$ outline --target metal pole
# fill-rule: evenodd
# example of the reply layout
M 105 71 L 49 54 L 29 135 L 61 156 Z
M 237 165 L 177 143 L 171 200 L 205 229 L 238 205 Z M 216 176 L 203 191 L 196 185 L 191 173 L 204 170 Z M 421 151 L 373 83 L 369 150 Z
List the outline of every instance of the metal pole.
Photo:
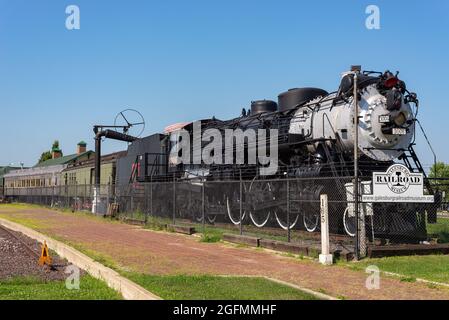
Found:
M 290 219 L 290 185 L 289 180 L 287 175 L 287 241 L 290 242 L 291 242 L 291 236 Z
M 95 182 L 95 186 L 99 186 L 100 185 L 101 177 L 101 137 L 97 136 L 95 138 Z
M 150 178 L 150 213 L 152 216 L 153 212 L 153 190 L 152 175 Z
M 239 207 L 240 223 L 239 227 L 240 231 L 240 235 L 243 235 L 243 197 L 243 188 L 242 175 L 241 168 L 239 168 L 240 189 L 240 200 Z
M 75 210 L 77 210 L 81 211 L 81 207 L 79 206 L 80 202 L 78 198 L 78 186 L 76 181 L 75 183 Z
M 144 218 L 144 224 L 146 225 L 148 220 L 148 218 L 147 220 L 149 206 L 148 205 L 149 199 L 148 192 L 148 184 L 146 183 L 142 184 L 144 185 L 145 203 Z
M 134 219 L 134 188 L 132 183 L 130 186 L 130 203 L 131 209 L 130 207 L 131 214 L 131 218 Z
M 358 131 L 359 119 L 358 96 L 358 90 L 357 86 L 358 76 L 358 72 L 354 70 L 354 90 L 353 94 L 354 112 L 354 174 L 354 188 L 353 192 L 354 196 L 354 205 L 356 224 L 355 255 L 356 260 L 360 260 L 360 254 L 359 231 L 359 196 L 358 181 L 359 177 L 358 172 Z
M 176 177 L 174 172 L 173 174 L 173 225 L 177 224 L 176 223 Z
M 205 186 L 204 175 L 203 173 L 202 190 L 202 222 L 203 236 L 205 233 Z

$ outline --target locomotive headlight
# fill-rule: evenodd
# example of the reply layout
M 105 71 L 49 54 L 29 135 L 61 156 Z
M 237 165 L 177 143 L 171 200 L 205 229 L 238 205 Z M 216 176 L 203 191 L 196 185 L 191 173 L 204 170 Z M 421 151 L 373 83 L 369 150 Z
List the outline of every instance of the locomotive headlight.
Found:
M 399 114 L 394 117 L 393 120 L 394 124 L 398 126 L 403 126 L 407 121 L 407 116 L 403 113 L 405 112 L 399 112 Z

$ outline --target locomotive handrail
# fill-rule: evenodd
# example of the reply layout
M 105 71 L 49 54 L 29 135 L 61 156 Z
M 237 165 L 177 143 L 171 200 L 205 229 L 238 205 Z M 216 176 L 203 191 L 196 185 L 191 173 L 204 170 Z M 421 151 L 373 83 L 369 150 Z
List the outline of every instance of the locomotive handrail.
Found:
M 370 151 L 371 150 L 388 150 L 399 151 L 403 151 L 403 152 L 407 150 L 403 148 L 388 148 L 372 147 L 365 147 L 362 149 Z
M 323 122 L 323 126 L 322 130 L 323 129 L 322 135 L 324 138 L 325 134 L 325 125 L 324 127 L 325 122 L 325 118 L 326 118 L 333 132 L 335 133 L 337 132 L 333 127 L 331 122 L 327 113 L 323 113 L 323 117 L 322 122 Z
M 429 147 L 433 155 L 434 159 L 434 167 L 436 171 L 437 158 L 436 154 L 425 132 L 425 131 L 420 122 L 418 119 L 415 119 L 418 124 Z M 437 175 L 435 171 L 435 173 L 435 178 Z

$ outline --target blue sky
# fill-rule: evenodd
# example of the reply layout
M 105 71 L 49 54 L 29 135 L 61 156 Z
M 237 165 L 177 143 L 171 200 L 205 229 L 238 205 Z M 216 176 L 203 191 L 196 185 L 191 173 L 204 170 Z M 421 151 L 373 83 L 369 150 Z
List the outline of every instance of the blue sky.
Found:
M 38 0 L 34 1 L 0 0 L 0 165 L 23 161 L 27 165 L 33 165 L 43 151 L 49 149 L 53 140 L 58 139 L 65 154 L 74 153 L 77 141 L 84 140 L 93 148 L 92 123 L 112 123 L 116 113 L 128 106 L 142 111 L 147 123 L 146 134 L 157 132 L 172 123 L 214 116 L 225 119 L 238 116 L 243 106 L 248 107 L 251 100 L 267 98 L 276 100 L 277 95 L 289 88 L 301 86 L 316 86 L 332 91 L 337 89 L 341 72 L 354 63 L 371 70 L 398 70 L 410 89 L 417 92 L 421 102 L 420 118 L 441 160 L 449 162 L 448 133 L 449 107 L 447 103 L 449 64 L 449 1 L 262 1 L 258 0 L 196 1 L 162 1 Z M 71 4 L 79 5 L 81 13 L 81 29 L 70 31 L 65 28 L 65 7 Z M 381 30 L 365 29 L 365 8 L 370 4 L 379 5 L 381 12 Z M 424 164 L 432 164 L 432 158 L 422 139 L 418 139 L 418 151 Z M 127 144 L 109 141 L 104 146 L 105 153 L 125 148 Z

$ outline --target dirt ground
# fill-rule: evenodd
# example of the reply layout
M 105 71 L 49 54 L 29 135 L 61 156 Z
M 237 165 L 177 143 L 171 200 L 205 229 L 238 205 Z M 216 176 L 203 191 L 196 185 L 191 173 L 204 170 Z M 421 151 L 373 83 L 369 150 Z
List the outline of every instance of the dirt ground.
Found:
M 449 290 L 430 287 L 422 283 L 402 282 L 397 279 L 382 276 L 379 290 L 366 290 L 367 274 L 340 266 L 324 267 L 313 261 L 295 259 L 259 249 L 245 248 L 219 243 L 201 243 L 194 237 L 170 233 L 149 231 L 142 228 L 119 223 L 113 223 L 79 214 L 63 213 L 41 208 L 23 208 L 0 205 L 0 217 L 18 221 L 25 221 L 36 230 L 101 255 L 114 261 L 122 268 L 149 274 L 167 275 L 174 274 L 253 275 L 268 276 L 341 298 L 352 299 L 449 299 Z
M 27 237 L 20 233 L 9 231 L 18 238 L 16 238 L 2 228 L 0 228 L 0 280 L 5 280 L 16 277 L 29 276 L 38 278 L 46 281 L 55 280 L 64 280 L 68 276 L 63 272 L 68 262 L 52 254 L 53 264 L 53 268 L 38 265 L 38 258 L 41 252 L 40 253 L 41 244 Z M 30 252 L 29 248 L 33 251 L 34 255 Z

